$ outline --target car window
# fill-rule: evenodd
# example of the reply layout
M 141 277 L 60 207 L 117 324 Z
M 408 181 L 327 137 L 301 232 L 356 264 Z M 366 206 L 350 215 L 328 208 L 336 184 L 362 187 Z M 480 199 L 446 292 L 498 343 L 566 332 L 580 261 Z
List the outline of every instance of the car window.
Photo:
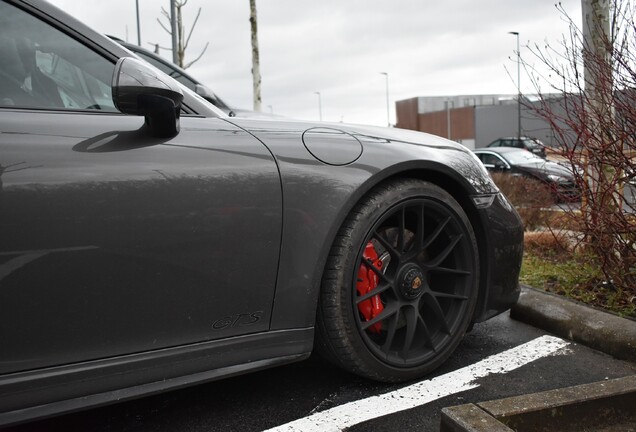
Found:
M 535 149 L 540 148 L 540 145 L 536 142 L 532 140 L 528 139 L 526 140 L 524 140 L 524 144 L 525 148 L 531 149 Z
M 495 165 L 498 163 L 502 163 L 503 161 L 495 155 L 487 153 L 481 153 L 483 154 L 478 154 L 478 156 L 484 165 Z
M 2 31 L 0 38 L 0 105 L 33 108 L 78 109 L 117 111 L 112 100 L 111 81 L 114 68 L 114 64 L 69 36 L 20 9 L 2 2 L 0 6 L 0 27 Z

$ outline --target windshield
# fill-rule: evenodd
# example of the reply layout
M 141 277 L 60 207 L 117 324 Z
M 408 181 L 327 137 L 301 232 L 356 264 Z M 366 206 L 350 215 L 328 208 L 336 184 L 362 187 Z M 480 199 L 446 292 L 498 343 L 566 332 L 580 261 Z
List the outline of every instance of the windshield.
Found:
M 527 139 L 525 140 L 524 141 L 524 145 L 528 148 L 535 149 L 544 147 L 544 144 L 540 141 L 536 139 Z
M 524 150 L 519 150 L 521 151 L 507 152 L 502 155 L 508 162 L 514 165 L 532 164 L 545 163 L 544 159 L 528 151 Z

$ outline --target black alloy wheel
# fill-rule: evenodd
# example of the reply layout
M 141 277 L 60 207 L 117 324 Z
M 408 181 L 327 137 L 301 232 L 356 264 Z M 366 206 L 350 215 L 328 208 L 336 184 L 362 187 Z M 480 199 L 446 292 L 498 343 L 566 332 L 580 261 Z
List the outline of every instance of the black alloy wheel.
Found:
M 454 351 L 470 325 L 477 298 L 479 260 L 474 232 L 465 213 L 452 196 L 438 186 L 420 180 L 406 179 L 380 186 L 372 191 L 356 206 L 343 225 L 333 245 L 323 278 L 318 314 L 318 348 L 328 359 L 357 374 L 377 380 L 393 382 L 416 378 L 435 369 Z

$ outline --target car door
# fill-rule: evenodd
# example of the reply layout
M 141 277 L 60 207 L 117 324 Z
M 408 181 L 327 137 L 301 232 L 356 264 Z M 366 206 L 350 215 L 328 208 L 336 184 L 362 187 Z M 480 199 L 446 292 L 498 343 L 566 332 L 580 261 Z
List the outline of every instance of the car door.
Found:
M 489 171 L 499 172 L 507 170 L 507 164 L 498 155 L 491 153 L 487 153 L 483 152 L 477 154 L 478 157 L 484 165 Z
M 4 60 L 0 64 L 0 223 L 0 374 L 150 351 L 268 330 L 274 293 L 282 227 L 282 201 L 280 180 L 275 161 L 261 142 L 222 119 L 182 115 L 180 133 L 171 139 L 149 137 L 144 131 L 142 117 L 125 116 L 116 111 L 109 91 L 114 63 L 42 19 L 15 6 L 0 2 L 0 27 Z

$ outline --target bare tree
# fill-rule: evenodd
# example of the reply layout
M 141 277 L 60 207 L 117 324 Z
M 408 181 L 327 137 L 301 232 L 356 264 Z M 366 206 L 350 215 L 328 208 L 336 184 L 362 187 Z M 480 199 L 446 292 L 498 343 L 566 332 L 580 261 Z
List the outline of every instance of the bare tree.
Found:
M 199 8 L 194 21 L 186 37 L 186 31 L 183 24 L 182 13 L 182 8 L 186 6 L 188 0 L 174 0 L 174 8 L 176 15 L 176 43 L 177 47 L 176 54 L 176 64 L 182 68 L 187 69 L 200 59 L 207 49 L 209 42 L 206 42 L 205 46 L 199 55 L 193 60 L 187 63 L 185 61 L 185 53 L 194 29 L 200 16 L 201 8 Z M 158 22 L 163 29 L 173 37 L 173 31 L 171 25 L 166 26 L 158 17 L 157 20 Z M 162 6 L 161 11 L 162 15 L 168 20 L 168 25 L 172 22 L 171 17 L 171 13 Z
M 636 174 L 636 22 L 636 10 L 630 0 L 595 0 L 584 6 L 584 30 L 579 29 L 561 6 L 556 5 L 570 25 L 570 32 L 559 47 L 535 45 L 531 50 L 542 67 L 547 67 L 549 73 L 543 73 L 526 62 L 527 69 L 538 93 L 546 83 L 560 94 L 559 98 L 544 96 L 535 104 L 526 103 L 527 108 L 549 123 L 559 147 L 554 150 L 570 167 L 582 192 L 582 205 L 580 211 L 572 208 L 566 211 L 583 233 L 581 246 L 599 266 L 605 278 L 602 282 L 632 302 L 636 297 L 636 202 L 625 202 L 624 188 L 628 178 Z M 610 7 L 603 8 L 602 2 Z
M 261 110 L 261 83 L 260 66 L 259 53 L 257 29 L 257 17 L 256 4 L 255 0 L 250 0 L 250 14 L 251 34 L 252 56 L 253 95 L 253 110 L 260 112 Z

